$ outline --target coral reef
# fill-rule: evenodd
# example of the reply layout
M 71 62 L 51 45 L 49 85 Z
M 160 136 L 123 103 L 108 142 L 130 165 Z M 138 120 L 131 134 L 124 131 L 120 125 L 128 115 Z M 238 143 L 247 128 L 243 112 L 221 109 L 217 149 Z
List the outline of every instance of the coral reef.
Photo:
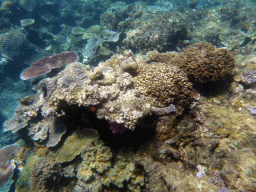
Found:
M 40 0 L 3 0 L 0 6 L 0 59 L 2 79 L 1 88 L 1 121 L 8 119 L 4 124 L 5 134 L 1 134 L 1 145 L 15 142 L 17 138 L 10 137 L 12 130 L 23 141 L 20 150 L 8 160 L 0 175 L 0 186 L 3 182 L 9 187 L 15 181 L 17 192 L 26 191 L 60 191 L 89 192 L 148 191 L 152 192 L 187 191 L 254 191 L 256 181 L 255 156 L 256 152 L 255 127 L 256 93 L 255 88 L 256 8 L 255 0 L 238 1 L 204 0 L 180 0 L 134 1 L 119 2 L 108 0 Z M 35 62 L 31 67 L 36 76 L 58 66 L 47 78 L 41 78 L 31 81 L 16 81 L 21 69 Z M 60 56 L 70 50 L 77 51 L 70 63 Z M 20 96 L 25 97 L 17 99 L 20 103 L 14 115 L 11 119 L 13 100 Z M 27 96 L 23 94 L 33 82 L 33 95 Z M 210 85 L 219 91 L 213 92 L 203 89 Z M 16 165 L 20 171 L 9 180 Z M 77 62 L 78 55 L 84 58 L 84 63 Z M 45 61 L 54 63 L 54 67 L 45 65 Z M 53 52 L 61 54 L 49 57 Z
M 178 65 L 183 69 L 184 69 L 188 76 L 192 78 L 196 81 L 202 83 L 213 82 L 224 79 L 226 77 L 231 74 L 235 66 L 235 59 L 232 53 L 228 50 L 223 48 L 219 49 L 209 43 L 205 42 L 198 42 L 187 47 L 183 53 L 173 59 L 173 62 Z
M 26 80 L 38 77 L 44 75 L 48 73 L 53 69 L 60 68 L 66 65 L 79 60 L 79 58 L 76 52 L 63 52 L 65 53 L 58 54 L 48 57 L 41 59 L 34 63 L 27 69 L 21 73 L 20 77 L 22 80 Z

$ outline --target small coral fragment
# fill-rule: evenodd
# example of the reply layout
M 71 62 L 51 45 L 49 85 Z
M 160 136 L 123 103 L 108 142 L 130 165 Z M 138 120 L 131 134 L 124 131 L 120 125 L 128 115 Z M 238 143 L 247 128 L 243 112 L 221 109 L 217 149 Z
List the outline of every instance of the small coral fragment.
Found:
M 96 67 L 95 66 L 94 71 L 95 72 L 91 73 L 90 78 L 93 80 L 100 79 L 103 75 L 102 69 L 98 67 Z
M 27 80 L 38 77 L 44 75 L 48 73 L 53 69 L 62 67 L 73 62 L 77 62 L 79 59 L 78 55 L 73 51 L 69 51 L 71 52 L 65 52 L 48 57 L 46 57 L 37 61 L 33 64 L 27 69 L 21 73 L 20 78 L 23 80 Z

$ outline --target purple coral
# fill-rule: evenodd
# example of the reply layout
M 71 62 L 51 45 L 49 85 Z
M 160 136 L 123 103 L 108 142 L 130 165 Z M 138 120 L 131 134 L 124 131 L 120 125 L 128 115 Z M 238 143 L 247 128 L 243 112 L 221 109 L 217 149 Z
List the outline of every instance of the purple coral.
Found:
M 18 145 L 17 144 L 13 144 L 0 149 L 0 171 L 1 169 L 0 176 L 0 187 L 7 183 L 12 177 L 13 173 L 13 171 L 15 168 L 16 167 L 14 161 L 11 159 L 13 158 L 16 151 L 18 147 Z
M 255 108 L 248 107 L 247 108 L 252 114 L 256 114 L 256 108 L 254 107 Z
M 117 123 L 115 122 L 111 122 L 109 127 L 113 134 L 119 133 L 123 134 L 126 130 L 127 128 L 122 124 Z

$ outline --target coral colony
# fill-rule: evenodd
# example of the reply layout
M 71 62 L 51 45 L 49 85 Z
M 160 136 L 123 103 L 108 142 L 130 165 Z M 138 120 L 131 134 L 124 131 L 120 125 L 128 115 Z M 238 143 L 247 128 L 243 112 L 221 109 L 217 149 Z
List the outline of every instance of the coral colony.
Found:
M 74 52 L 66 52 L 41 59 L 33 64 L 31 67 L 22 72 L 21 77 L 24 80 L 35 78 L 47 73 L 52 69 L 61 67 L 67 65 L 65 69 L 53 77 L 42 79 L 34 88 L 36 95 L 30 103 L 23 101 L 18 107 L 14 116 L 4 123 L 5 131 L 10 131 L 17 132 L 23 129 L 27 130 L 28 134 L 35 143 L 43 143 L 48 147 L 54 147 L 58 145 L 69 126 L 74 127 L 80 125 L 70 120 L 68 114 L 74 113 L 77 107 L 90 109 L 98 119 L 106 119 L 109 123 L 109 128 L 113 134 L 125 134 L 125 130 L 135 130 L 140 118 L 147 122 L 152 118 L 152 114 L 159 116 L 174 114 L 181 114 L 185 108 L 191 108 L 200 99 L 199 95 L 193 88 L 187 77 L 186 73 L 177 66 L 171 66 L 163 62 L 153 62 L 149 64 L 142 59 L 136 59 L 131 50 L 126 50 L 122 55 L 115 55 L 105 62 L 101 62 L 97 67 L 91 69 L 78 62 L 78 55 Z M 95 176 L 94 169 L 99 173 L 104 175 L 101 181 L 102 185 L 108 186 L 112 183 L 120 188 L 124 184 L 119 182 L 113 177 L 118 169 L 119 163 L 123 164 L 124 159 L 120 159 L 112 169 L 110 161 L 112 154 L 110 148 L 106 147 L 99 139 L 99 135 L 96 130 L 83 129 L 77 128 L 77 131 L 67 138 L 62 148 L 57 151 L 57 162 L 51 162 L 55 164 L 72 161 L 76 156 L 80 155 L 84 161 L 78 168 L 77 177 L 86 183 L 90 178 Z M 130 182 L 128 188 L 132 189 L 135 188 L 139 189 L 144 186 L 144 176 L 137 181 L 130 180 L 130 177 L 136 177 L 133 172 L 137 169 L 133 163 L 131 169 L 132 175 L 128 176 L 125 180 Z M 91 160 L 88 161 L 88 153 L 92 150 L 96 150 L 92 153 L 98 154 L 109 151 L 104 162 L 95 162 Z M 84 125 L 89 126 L 91 122 L 85 110 L 83 113 L 77 116 Z M 203 79 L 208 82 L 207 77 L 212 81 L 212 76 L 208 73 L 216 73 L 210 69 L 205 68 L 206 75 Z M 65 158 L 61 156 L 67 150 L 71 152 L 71 141 L 77 152 L 73 152 Z M 181 60 L 176 56 L 177 63 L 187 62 L 181 53 Z M 76 137 L 88 137 L 91 141 L 81 140 Z M 218 59 L 207 61 L 210 62 L 218 62 Z M 124 162 L 131 163 L 130 157 Z M 84 147 L 92 143 L 92 148 Z M 213 51 L 220 51 L 213 47 Z M 213 56 L 220 57 L 217 53 Z M 232 61 L 229 68 L 233 67 Z M 185 51 L 189 56 L 189 50 Z M 223 76 L 215 78 L 224 78 L 224 73 Z M 195 51 L 197 48 L 197 44 L 195 44 Z M 76 147 L 74 142 L 78 142 Z M 20 184 L 16 184 L 19 189 Z M 226 64 L 223 68 L 227 68 Z

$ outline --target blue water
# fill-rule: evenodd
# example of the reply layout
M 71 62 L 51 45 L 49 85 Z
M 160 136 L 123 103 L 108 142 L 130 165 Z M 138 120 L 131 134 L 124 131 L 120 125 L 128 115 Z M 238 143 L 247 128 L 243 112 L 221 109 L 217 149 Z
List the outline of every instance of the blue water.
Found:
M 224 0 L 159 0 L 155 1 L 149 0 L 139 1 L 131 0 L 121 1 L 109 0 L 105 1 L 91 0 L 51 0 L 37 1 L 29 0 L 19 1 L 1 0 L 0 5 L 0 147 L 15 143 L 19 138 L 18 134 L 12 133 L 4 133 L 3 123 L 14 115 L 16 109 L 19 104 L 19 99 L 34 93 L 32 87 L 40 81 L 44 76 L 27 81 L 20 80 L 20 73 L 39 59 L 67 51 L 76 51 L 80 58 L 80 62 L 93 67 L 97 66 L 99 62 L 105 61 L 115 54 L 120 54 L 127 49 L 131 49 L 134 54 L 144 54 L 155 49 L 161 52 L 173 51 L 182 52 L 188 45 L 200 41 L 206 41 L 219 48 L 226 48 L 232 51 L 236 56 L 245 57 L 256 52 L 256 0 L 236 0 L 232 1 Z M 137 34 L 133 37 L 128 35 L 135 30 L 146 30 L 142 33 Z M 170 22 L 175 22 L 175 19 L 181 19 L 178 23 L 168 28 Z M 79 28 L 83 32 L 75 32 L 75 28 Z M 157 34 L 162 38 L 153 39 Z M 248 88 L 254 89 L 254 86 Z

